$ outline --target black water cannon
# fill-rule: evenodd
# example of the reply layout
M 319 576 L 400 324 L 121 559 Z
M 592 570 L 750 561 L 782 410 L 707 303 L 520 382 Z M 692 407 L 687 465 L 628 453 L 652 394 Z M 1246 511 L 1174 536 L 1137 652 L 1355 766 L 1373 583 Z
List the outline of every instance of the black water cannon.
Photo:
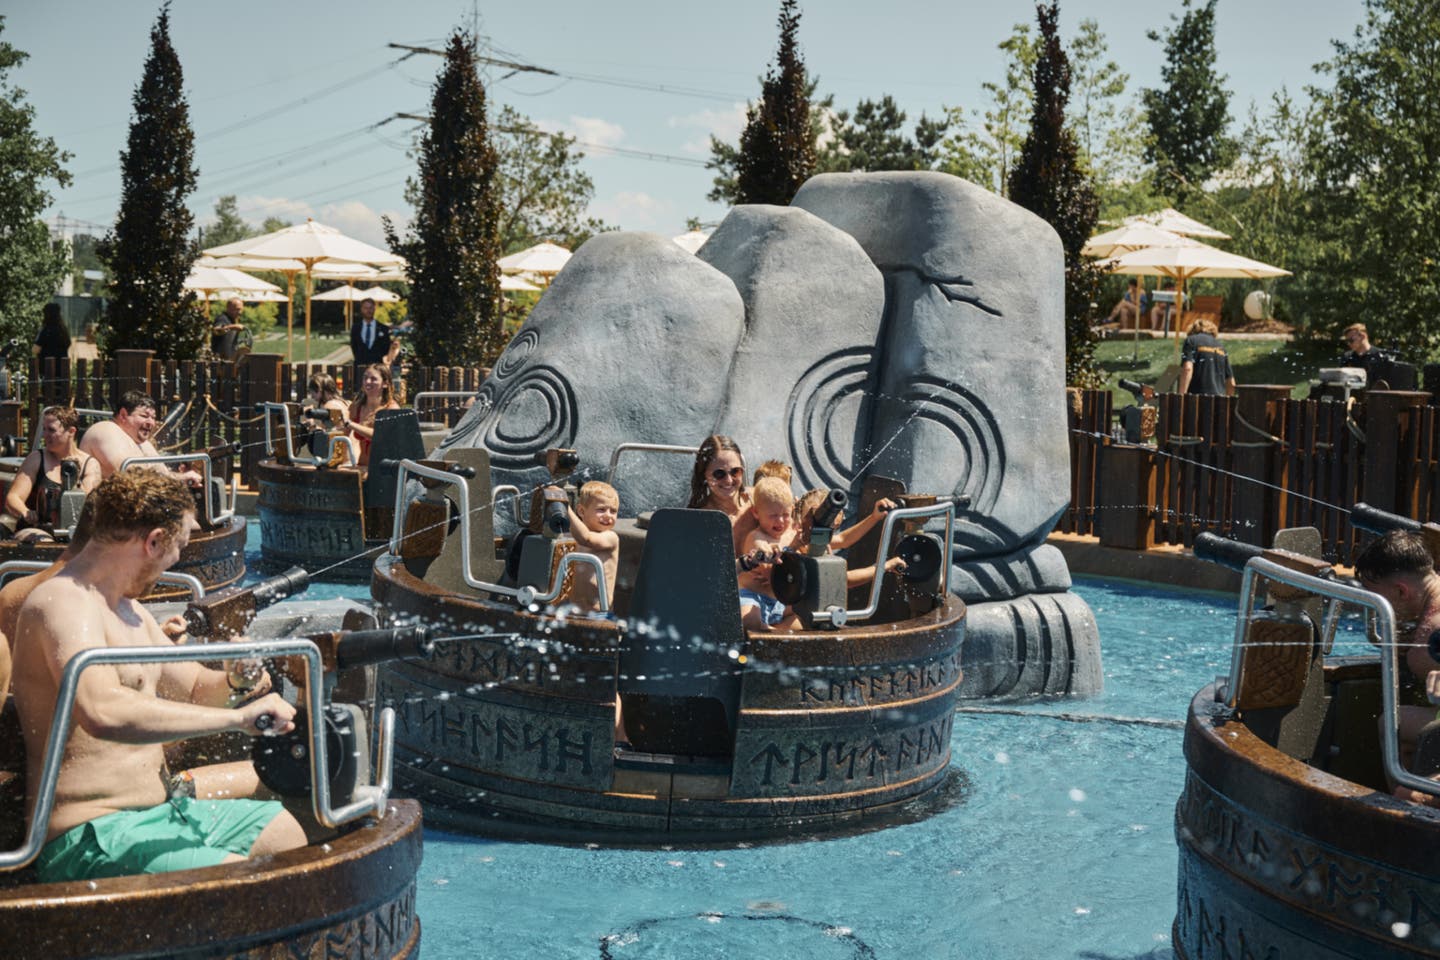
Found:
M 554 487 L 546 487 L 541 491 L 540 510 L 541 533 L 551 540 L 570 534 L 570 502 L 568 494 L 562 489 Z
M 306 591 L 309 584 L 309 574 L 302 567 L 296 566 L 249 587 L 232 587 L 213 592 L 189 604 L 183 614 L 189 634 L 195 639 L 209 642 L 229 639 L 245 634 L 257 612 L 282 600 Z
M 437 460 L 420 460 L 415 462 L 422 466 L 440 471 L 464 479 L 474 479 L 476 475 L 475 467 L 449 461 Z M 398 469 L 402 461 L 400 459 L 386 458 L 378 461 L 378 465 L 382 470 L 392 471 Z M 428 488 L 434 488 L 440 486 L 444 481 L 436 480 L 428 477 L 416 476 L 418 480 Z
M 1433 522 L 1424 523 L 1409 517 L 1381 510 L 1363 503 L 1357 503 L 1352 506 L 1349 517 L 1352 527 L 1380 536 L 1396 530 L 1417 534 L 1422 538 L 1436 565 L 1440 568 L 1440 525 Z
M 323 697 L 328 781 L 332 798 L 346 803 L 369 770 L 369 736 L 363 711 L 356 705 L 330 701 L 337 671 L 405 659 L 428 659 L 433 653 L 435 641 L 428 626 L 415 625 L 383 629 L 339 631 L 309 637 L 320 647 L 323 666 Z M 259 778 L 268 788 L 285 797 L 309 797 L 312 791 L 310 768 L 310 727 L 304 658 L 284 658 L 272 672 L 272 690 L 297 707 L 293 730 L 282 735 L 257 737 L 252 743 L 252 760 Z M 266 716 L 256 723 L 262 730 L 274 723 Z
M 814 513 L 811 525 L 808 547 L 810 555 L 818 557 L 824 555 L 828 550 L 835 526 L 842 516 L 848 501 L 848 496 L 844 490 L 839 488 L 831 488 L 817 507 Z
M 1230 539 L 1208 532 L 1202 532 L 1194 539 L 1193 550 L 1197 558 L 1242 572 L 1250 559 L 1260 557 L 1297 572 L 1321 579 L 1333 580 L 1337 579 L 1333 566 L 1321 558 L 1283 549 L 1262 547 Z M 1270 596 L 1282 599 L 1294 599 L 1306 593 L 1295 588 L 1272 585 L 1269 589 Z
M 1135 400 L 1134 404 L 1122 408 L 1118 414 L 1119 425 L 1124 434 L 1124 441 L 1131 444 L 1140 444 L 1154 437 L 1158 416 L 1154 386 L 1122 378 L 1118 383 L 1119 387 L 1129 392 Z
M 535 458 L 538 465 L 543 466 L 550 475 L 553 481 L 560 481 L 572 474 L 579 467 L 579 456 L 577 450 L 566 448 L 549 448 L 537 454 Z

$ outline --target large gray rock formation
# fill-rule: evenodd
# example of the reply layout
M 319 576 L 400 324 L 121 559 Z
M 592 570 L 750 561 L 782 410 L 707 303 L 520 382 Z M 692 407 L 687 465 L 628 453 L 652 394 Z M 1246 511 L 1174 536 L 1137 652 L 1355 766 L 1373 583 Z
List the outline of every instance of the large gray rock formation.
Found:
M 483 445 L 491 451 L 494 481 L 530 488 L 544 479 L 533 456 L 549 446 L 576 446 L 588 476 L 603 476 L 613 446 L 629 440 L 693 446 L 712 431 L 736 437 L 751 467 L 772 456 L 793 464 L 799 485 L 858 488 L 870 475 L 900 479 L 913 491 L 968 494 L 973 507 L 959 528 L 950 582 L 970 607 L 962 694 L 984 696 L 1098 692 L 1101 681 L 1098 638 L 1089 608 L 1072 593 L 1064 560 L 1043 542 L 1068 498 L 1069 470 L 1064 408 L 1063 261 L 1059 240 L 1047 224 L 1015 205 L 956 177 L 924 172 L 820 175 L 805 184 L 790 207 L 744 206 L 734 209 L 695 257 L 660 236 L 605 233 L 584 244 L 545 294 L 482 388 L 478 403 L 442 445 Z M 650 455 L 625 461 L 616 477 L 624 515 L 685 502 L 691 459 Z

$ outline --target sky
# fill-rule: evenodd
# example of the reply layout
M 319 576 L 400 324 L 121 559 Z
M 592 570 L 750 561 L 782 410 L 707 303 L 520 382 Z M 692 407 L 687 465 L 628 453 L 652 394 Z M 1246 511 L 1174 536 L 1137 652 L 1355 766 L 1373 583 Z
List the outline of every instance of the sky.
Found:
M 425 114 L 440 57 L 389 48 L 388 43 L 441 48 L 452 29 L 474 23 L 493 57 L 555 70 L 558 76 L 488 68 L 490 106 L 508 103 L 547 129 L 569 132 L 585 145 L 584 167 L 596 184 L 590 213 L 624 229 L 680 234 L 690 216 L 714 224 L 726 210 L 704 199 L 714 174 L 704 168 L 711 133 L 734 142 L 777 45 L 778 0 L 736 0 L 704 4 L 679 0 L 540 0 L 506 4 L 452 0 L 349 0 L 345 2 L 173 0 L 170 35 L 183 67 L 200 177 L 190 203 L 200 225 L 212 219 L 216 199 L 233 193 L 246 220 L 312 218 L 382 246 L 381 215 L 408 223 L 403 183 L 415 168 L 407 153 L 417 124 L 396 114 Z M 47 218 L 63 214 L 72 230 L 102 234 L 113 221 L 120 195 L 119 164 L 159 0 L 0 0 L 1 39 L 31 56 L 7 78 L 36 110 L 36 128 L 71 153 L 72 186 L 56 190 Z M 1018 22 L 1034 22 L 1034 4 L 1013 0 L 980 3 L 931 0 L 812 0 L 801 3 L 800 45 L 808 69 L 841 108 L 890 93 L 911 118 L 947 107 L 984 108 L 983 82 L 1003 82 L 1004 59 L 997 46 Z M 1296 96 L 1317 79 L 1313 66 L 1331 55 L 1333 40 L 1349 40 L 1363 17 L 1363 0 L 1218 0 L 1216 28 L 1219 72 L 1227 76 L 1237 128 L 1252 101 L 1264 105 L 1282 85 Z M 1061 0 L 1060 24 L 1067 42 L 1082 19 L 1095 19 L 1129 78 L 1126 98 L 1159 84 L 1162 48 L 1145 33 L 1166 28 L 1180 1 Z

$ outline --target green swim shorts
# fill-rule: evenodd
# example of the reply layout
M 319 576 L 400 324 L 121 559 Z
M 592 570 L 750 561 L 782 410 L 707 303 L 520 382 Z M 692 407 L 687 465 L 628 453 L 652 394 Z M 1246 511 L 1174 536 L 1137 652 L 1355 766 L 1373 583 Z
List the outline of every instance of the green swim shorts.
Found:
M 247 855 L 262 831 L 283 809 L 279 802 L 238 799 L 206 800 L 179 798 L 148 809 L 119 811 L 77 826 L 46 844 L 35 864 L 40 882 L 59 882 L 165 872 L 219 864 L 230 854 Z

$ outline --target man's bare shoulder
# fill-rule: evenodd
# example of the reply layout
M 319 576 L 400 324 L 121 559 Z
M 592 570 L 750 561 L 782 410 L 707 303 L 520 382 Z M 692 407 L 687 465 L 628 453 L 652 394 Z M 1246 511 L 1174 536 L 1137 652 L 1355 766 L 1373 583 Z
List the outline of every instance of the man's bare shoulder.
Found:
M 80 441 L 80 448 L 86 452 L 91 452 L 109 443 L 114 442 L 117 436 L 129 439 L 114 421 L 102 421 L 92 425 L 86 429 Z

